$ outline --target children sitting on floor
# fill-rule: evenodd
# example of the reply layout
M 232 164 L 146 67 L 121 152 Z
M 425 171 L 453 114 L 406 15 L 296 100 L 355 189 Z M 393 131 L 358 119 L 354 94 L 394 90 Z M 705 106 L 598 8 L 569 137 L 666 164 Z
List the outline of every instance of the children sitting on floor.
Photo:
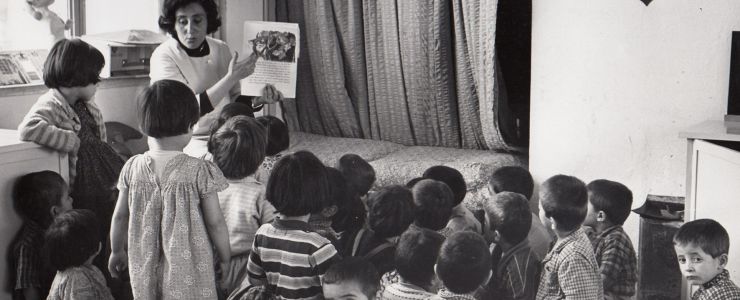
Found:
M 445 238 L 437 232 L 424 228 L 409 229 L 401 235 L 395 254 L 395 263 L 397 268 L 398 282 L 389 283 L 382 287 L 381 299 L 395 300 L 426 299 L 435 296 L 437 290 L 435 282 L 436 278 L 434 270 L 434 265 L 437 259 L 439 250 Z
M 603 179 L 593 181 L 587 185 L 589 200 L 588 213 L 582 226 L 590 226 L 594 231 L 594 238 L 591 242 L 595 253 L 595 257 L 600 269 L 605 297 L 609 299 L 630 299 L 635 295 L 637 279 L 637 261 L 636 254 L 629 237 L 622 227 L 631 211 L 632 193 L 627 187 L 620 183 Z
M 544 225 L 552 229 L 557 237 L 557 242 L 543 260 L 543 268 L 536 299 L 604 299 L 601 277 L 590 242 L 581 226 L 587 213 L 588 199 L 586 186 L 582 181 L 572 176 L 560 175 L 555 175 L 544 182 L 540 191 L 540 218 Z
M 103 273 L 93 264 L 93 260 L 102 249 L 99 237 L 100 225 L 96 216 L 91 210 L 71 210 L 58 215 L 45 234 L 45 244 L 43 250 L 49 263 L 57 272 L 49 292 L 47 300 L 84 299 L 114 300 L 107 285 Z
M 424 179 L 415 184 L 412 190 L 415 207 L 415 220 L 412 226 L 430 229 L 438 232 L 447 238 L 452 232 L 450 229 L 445 227 L 447 225 L 452 214 L 453 200 L 453 196 L 452 192 L 448 186 L 442 182 L 430 179 Z
M 42 258 L 41 250 L 44 244 L 44 232 L 51 224 L 55 216 L 72 209 L 72 199 L 69 195 L 69 186 L 59 174 L 52 171 L 41 171 L 27 174 L 22 176 L 16 181 L 13 191 L 13 203 L 16 210 L 23 219 L 23 225 L 17 234 L 10 248 L 10 266 L 13 271 L 10 276 L 14 299 L 37 300 L 46 298 L 56 271 Z
M 527 237 L 530 247 L 537 255 L 540 261 L 545 257 L 552 243 L 554 238 L 540 220 L 539 216 L 535 212 L 536 204 L 532 205 L 532 199 L 534 187 L 533 179 L 529 171 L 521 167 L 515 166 L 506 166 L 498 169 L 491 175 L 488 186 L 489 190 L 492 194 L 503 192 L 513 192 L 523 195 L 530 203 L 530 208 L 532 208 L 532 219 L 530 229 Z
M 212 159 L 225 176 L 229 185 L 226 189 L 218 193 L 219 204 L 228 229 L 231 252 L 231 259 L 228 270 L 223 270 L 225 275 L 226 296 L 246 279 L 246 268 L 249 254 L 254 237 L 260 226 L 272 222 L 275 215 L 275 209 L 265 198 L 265 184 L 252 177 L 264 158 L 266 139 L 265 129 L 253 118 L 245 116 L 236 116 L 227 120 L 220 128 L 213 132 L 208 143 L 208 150 L 212 155 Z
M 335 248 L 330 241 L 314 231 L 307 222 L 311 214 L 320 212 L 322 208 L 322 199 L 330 194 L 326 168 L 316 156 L 304 150 L 284 156 L 274 167 L 267 184 L 266 197 L 279 213 L 273 222 L 260 226 L 254 240 L 247 267 L 249 281 L 255 285 L 265 285 L 279 297 L 287 299 L 319 299 L 322 293 L 321 278 L 338 256 Z M 285 256 L 293 259 L 286 260 Z
M 453 211 L 449 221 L 446 226 L 450 231 L 455 232 L 465 230 L 469 230 L 481 234 L 482 232 L 480 223 L 475 217 L 471 211 L 467 208 L 463 202 L 467 192 L 467 187 L 463 175 L 456 169 L 446 166 L 432 166 L 424 172 L 423 177 L 440 181 L 448 185 L 453 193 Z
M 460 231 L 453 234 L 445 240 L 440 249 L 435 268 L 436 275 L 442 282 L 444 287 L 439 290 L 437 294 L 438 298 L 454 300 L 482 299 L 484 290 L 483 286 L 487 284 L 491 277 L 491 258 L 486 242 L 481 235 L 471 231 Z
M 379 289 L 379 284 L 380 276 L 374 266 L 369 262 L 364 259 L 355 257 L 347 257 L 337 262 L 328 269 L 322 280 L 323 295 L 325 300 L 340 300 L 344 299 L 363 300 L 370 300 L 375 299 L 376 293 Z
M 728 233 L 720 223 L 710 219 L 699 219 L 683 224 L 673 238 L 673 242 L 681 272 L 689 285 L 700 285 L 691 297 L 692 300 L 728 299 L 740 299 L 740 289 L 729 277 L 727 267 L 730 242 Z
M 513 300 L 535 300 L 541 267 L 541 262 L 534 251 L 530 248 L 527 236 L 531 222 L 532 215 L 527 199 L 522 195 L 511 192 L 500 192 L 483 204 L 486 215 L 486 220 L 490 227 L 486 230 L 493 231 L 494 243 L 492 254 L 494 263 L 493 276 L 489 285 L 489 295 L 491 299 Z

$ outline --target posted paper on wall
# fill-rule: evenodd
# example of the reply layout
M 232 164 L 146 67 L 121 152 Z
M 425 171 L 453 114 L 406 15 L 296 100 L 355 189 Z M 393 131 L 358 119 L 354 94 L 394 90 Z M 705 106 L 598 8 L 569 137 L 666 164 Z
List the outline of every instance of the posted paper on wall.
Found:
M 242 94 L 252 96 L 260 96 L 265 85 L 272 84 L 287 98 L 295 98 L 297 71 L 297 62 L 300 52 L 300 33 L 298 24 L 294 23 L 255 21 L 245 21 L 244 26 L 244 32 L 243 57 L 247 57 L 253 53 L 258 55 L 254 73 L 241 81 Z

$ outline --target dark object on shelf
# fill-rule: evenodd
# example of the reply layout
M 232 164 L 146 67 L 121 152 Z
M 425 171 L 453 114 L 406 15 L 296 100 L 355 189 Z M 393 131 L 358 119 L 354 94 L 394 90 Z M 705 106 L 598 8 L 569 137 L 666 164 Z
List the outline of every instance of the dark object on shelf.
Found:
M 738 117 L 740 117 L 740 31 L 733 31 L 732 34 L 731 44 L 729 84 L 729 89 L 727 103 L 727 115 Z
M 652 1 L 653 0 L 641 0 L 647 7 Z
M 674 299 L 680 299 L 681 293 L 681 275 L 673 245 L 673 235 L 683 223 L 684 197 L 676 197 L 648 195 L 645 203 L 642 207 L 632 210 L 640 215 L 639 250 L 637 299 L 663 300 Z

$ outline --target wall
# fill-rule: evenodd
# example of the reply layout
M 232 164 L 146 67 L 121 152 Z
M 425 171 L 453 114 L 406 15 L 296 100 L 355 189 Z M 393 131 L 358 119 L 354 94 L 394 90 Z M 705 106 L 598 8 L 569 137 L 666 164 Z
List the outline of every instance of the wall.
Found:
M 622 182 L 632 189 L 634 196 L 633 207 L 641 206 L 647 194 L 674 195 L 685 195 L 686 141 L 678 138 L 678 131 L 707 119 L 721 119 L 726 111 L 731 31 L 740 29 L 740 0 L 654 0 L 647 8 L 640 0 L 601 1 L 540 0 L 533 3 L 530 168 L 538 183 L 557 173 L 574 175 L 587 182 L 601 177 Z M 636 244 L 638 239 L 638 215 L 632 214 L 625 227 Z
M 114 0 L 85 0 L 86 20 L 85 28 L 87 34 L 91 34 L 111 32 L 132 29 L 144 29 L 159 32 L 158 22 L 158 18 L 160 14 L 160 1 L 146 0 L 128 0 L 124 1 Z

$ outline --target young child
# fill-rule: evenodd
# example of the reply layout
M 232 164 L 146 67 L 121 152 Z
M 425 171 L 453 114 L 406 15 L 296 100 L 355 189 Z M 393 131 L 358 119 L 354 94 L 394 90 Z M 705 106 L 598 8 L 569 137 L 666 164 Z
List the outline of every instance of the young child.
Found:
M 227 187 L 226 180 L 216 165 L 211 162 L 189 156 L 181 152 L 190 140 L 193 126 L 199 118 L 199 109 L 193 92 L 183 83 L 172 80 L 160 80 L 147 87 L 139 98 L 139 119 L 140 127 L 148 137 L 149 152 L 131 157 L 124 166 L 118 183 L 120 192 L 111 227 L 111 242 L 112 252 L 109 262 L 109 270 L 114 277 L 120 277 L 129 264 L 132 291 L 136 299 L 186 298 L 215 299 L 217 294 L 215 280 L 213 247 L 218 254 L 221 270 L 228 270 L 231 256 L 229 242 L 229 233 L 219 203 L 217 193 Z
M 99 299 L 112 300 L 113 296 L 107 286 L 102 272 L 96 267 L 92 265 L 92 261 L 101 250 L 102 245 L 97 237 L 99 235 L 100 225 L 94 213 L 89 210 L 70 210 L 56 217 L 54 221 L 45 234 L 45 242 L 44 249 L 45 255 L 50 263 L 57 271 L 47 299 L 52 300 L 75 299 Z
M 495 171 L 490 178 L 488 187 L 493 194 L 504 192 L 514 192 L 522 195 L 529 201 L 531 206 L 534 184 L 532 177 L 528 170 L 517 166 L 508 166 L 499 168 Z M 527 239 L 531 248 L 537 255 L 540 261 L 546 256 L 553 241 L 553 237 L 540 220 L 538 215 L 534 212 L 532 212 L 531 224 Z
M 276 296 L 288 299 L 304 298 L 315 299 L 322 297 L 321 278 L 329 267 L 338 256 L 335 248 L 330 241 L 314 231 L 307 222 L 311 213 L 319 213 L 322 208 L 321 199 L 330 194 L 326 168 L 316 156 L 306 151 L 299 151 L 285 156 L 274 166 L 267 184 L 266 197 L 279 214 L 272 223 L 262 225 L 257 232 L 250 255 L 247 269 L 250 282 L 256 285 L 263 284 L 275 292 Z M 284 260 L 288 256 L 291 260 Z
M 491 277 L 492 272 L 491 267 L 491 256 L 486 242 L 481 235 L 471 231 L 460 231 L 453 234 L 445 240 L 440 249 L 435 268 L 436 275 L 442 282 L 444 287 L 438 291 L 437 295 L 442 299 L 457 299 L 461 300 L 470 299 L 481 299 L 483 296 L 483 286 L 487 284 Z
M 336 213 L 332 217 L 331 222 L 331 226 L 338 236 L 341 244 L 348 241 L 350 236 L 354 236 L 365 224 L 367 217 L 367 209 L 365 203 L 360 199 L 359 195 L 352 191 L 349 183 L 341 172 L 334 168 L 330 168 L 329 178 L 334 188 L 332 193 L 334 196 L 337 209 Z
M 699 289 L 692 295 L 691 300 L 730 299 L 740 299 L 740 288 L 730 280 L 729 273 L 725 268 L 728 262 L 729 246 L 729 235 L 722 225 L 712 219 L 700 219 L 684 223 L 675 234 L 673 241 L 681 272 L 690 285 L 700 285 Z
M 556 175 L 544 181 L 540 194 L 540 218 L 544 225 L 552 228 L 557 237 L 557 242 L 547 255 L 542 262 L 543 268 L 536 299 L 604 299 L 602 283 L 592 247 L 589 240 L 581 226 L 587 213 L 588 199 L 586 186 L 582 181 L 572 176 Z
M 373 264 L 380 273 L 384 274 L 395 269 L 394 257 L 398 238 L 409 226 L 414 220 L 414 210 L 413 197 L 411 191 L 402 185 L 391 185 L 382 188 L 371 195 L 368 200 L 369 211 L 367 225 L 351 238 L 351 243 L 348 243 L 347 255 L 363 257 Z
M 500 192 L 491 199 L 484 203 L 484 208 L 487 222 L 490 226 L 489 230 L 494 232 L 494 248 L 492 252 L 493 260 L 496 261 L 492 278 L 489 284 L 489 294 L 492 299 L 513 300 L 535 300 L 541 267 L 541 262 L 529 245 L 527 237 L 531 223 L 532 214 L 527 199 L 521 194 L 510 192 Z
M 365 160 L 361 157 L 355 154 L 346 154 L 341 157 L 337 163 L 337 168 L 346 178 L 352 191 L 354 192 L 365 202 L 367 195 L 376 179 L 376 174 L 374 168 Z
M 237 115 L 229 119 L 216 131 L 212 134 L 208 143 L 208 150 L 212 155 L 213 162 L 218 166 L 226 178 L 229 184 L 228 188 L 218 193 L 218 200 L 228 229 L 231 253 L 229 270 L 223 273 L 228 274 L 223 280 L 226 286 L 227 295 L 241 284 L 246 278 L 246 268 L 250 250 L 256 232 L 261 225 L 269 223 L 274 219 L 275 209 L 265 198 L 265 186 L 252 176 L 262 162 L 265 153 L 266 133 L 263 127 L 254 119 L 250 117 Z M 230 104 L 225 107 L 224 112 L 228 108 Z
M 319 213 L 311 214 L 308 223 L 312 226 L 315 231 L 332 242 L 337 248 L 339 235 L 333 228 L 333 217 L 338 214 L 338 205 L 346 200 L 347 194 L 347 184 L 342 175 L 339 171 L 331 167 L 327 167 L 327 178 L 329 185 L 329 196 L 322 199 L 322 209 Z
M 18 126 L 21 140 L 30 141 L 68 154 L 69 168 L 68 180 L 75 208 L 92 210 L 101 222 L 103 229 L 100 234 L 100 242 L 106 246 L 108 230 L 117 195 L 115 184 L 124 161 L 106 141 L 107 137 L 103 117 L 94 100 L 100 73 L 105 63 L 102 53 L 92 46 L 79 39 L 64 39 L 57 42 L 50 51 L 44 64 L 43 79 L 49 91 L 40 97 Z M 107 255 L 103 254 L 94 262 L 98 267 L 105 269 Z
M 447 225 L 452 214 L 453 198 L 452 192 L 448 186 L 442 182 L 430 179 L 424 179 L 415 184 L 412 190 L 415 207 L 414 211 L 415 220 L 412 226 L 416 226 L 437 231 L 445 237 L 449 236 L 452 232 L 450 229 L 445 227 Z
M 41 171 L 27 174 L 20 177 L 14 185 L 13 194 L 14 207 L 23 219 L 23 224 L 10 248 L 10 266 L 13 271 L 11 278 L 11 286 L 13 290 L 13 299 L 37 300 L 46 298 L 54 276 L 54 271 L 42 258 L 41 250 L 44 243 L 44 232 L 52 222 L 54 217 L 72 208 L 72 199 L 69 195 L 69 189 L 63 178 L 59 174 L 52 171 Z
M 440 165 L 431 167 L 424 172 L 423 177 L 440 181 L 446 183 L 453 193 L 453 211 L 449 221 L 446 227 L 453 232 L 467 230 L 482 234 L 481 225 L 470 210 L 466 207 L 463 201 L 467 192 L 467 187 L 463 175 L 456 169 L 449 167 Z
M 434 271 L 434 267 L 440 247 L 444 241 L 445 238 L 437 232 L 424 228 L 417 228 L 408 230 L 401 235 L 395 254 L 395 261 L 399 277 L 397 282 L 391 283 L 386 286 L 382 287 L 381 299 L 399 300 L 404 299 L 426 299 L 435 296 L 436 290 L 435 285 L 436 277 Z
M 625 232 L 622 226 L 631 212 L 632 198 L 632 193 L 627 187 L 620 183 L 603 179 L 593 181 L 587 185 L 589 198 L 588 213 L 583 224 L 594 229 L 595 238 L 591 241 L 595 253 L 595 257 L 600 269 L 605 296 L 609 299 L 629 299 L 635 295 L 637 279 L 637 261 L 636 254 L 629 237 Z
M 288 149 L 290 144 L 289 131 L 286 124 L 281 120 L 273 116 L 266 115 L 258 117 L 255 119 L 267 129 L 267 145 L 265 158 L 258 170 L 255 177 L 262 182 L 266 182 L 275 163 L 283 156 L 283 152 Z
M 351 299 L 362 300 L 370 300 L 375 299 L 376 293 L 379 289 L 380 276 L 374 266 L 369 262 L 361 258 L 351 257 L 347 257 L 337 262 L 329 268 L 323 278 L 322 286 L 324 299 L 329 300 Z

